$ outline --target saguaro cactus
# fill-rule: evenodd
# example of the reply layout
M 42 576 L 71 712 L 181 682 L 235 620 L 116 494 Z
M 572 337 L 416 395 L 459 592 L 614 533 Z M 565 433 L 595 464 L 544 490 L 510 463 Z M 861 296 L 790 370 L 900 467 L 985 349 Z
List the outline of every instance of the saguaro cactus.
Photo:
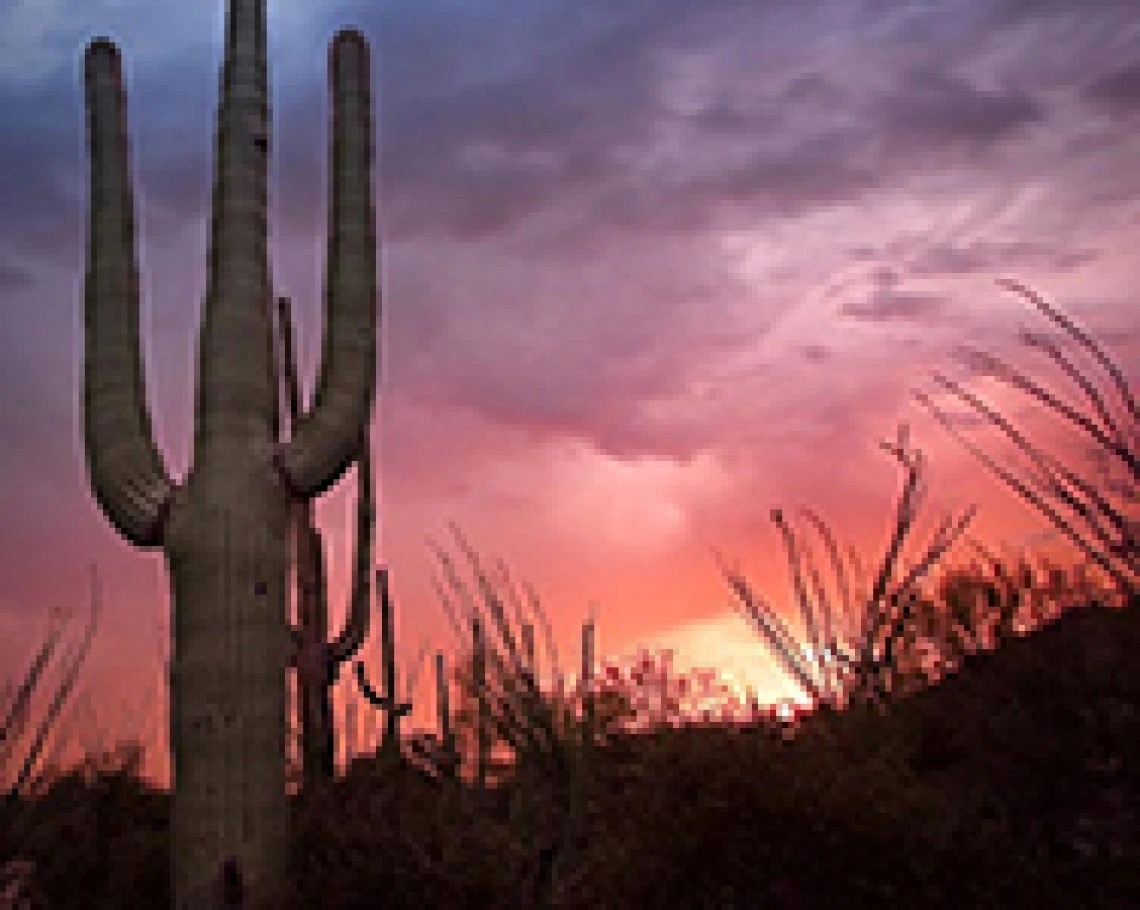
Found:
M 303 785 L 309 789 L 332 780 L 335 770 L 335 734 L 331 697 L 342 664 L 352 658 L 368 634 L 370 614 L 370 579 L 375 519 L 370 448 L 366 429 L 361 438 L 357 470 L 359 482 L 352 591 L 346 623 L 338 637 L 329 639 L 328 597 L 322 537 L 315 524 L 311 499 L 294 503 L 293 532 L 299 624 L 292 629 L 293 647 L 292 665 L 298 670 L 298 713 L 300 718 Z M 297 426 L 301 413 L 300 393 L 295 361 L 292 322 L 288 298 L 278 298 L 278 323 L 290 426 Z
M 399 702 L 397 696 L 395 641 L 392 604 L 388 583 L 387 569 L 381 568 L 376 571 L 377 590 L 381 609 L 381 653 L 385 694 L 378 693 L 369 682 L 364 664 L 358 660 L 355 665 L 357 683 L 362 693 L 372 705 L 386 712 L 385 732 L 382 741 L 381 754 L 388 760 L 399 760 L 402 755 L 399 727 L 402 719 L 410 714 L 412 707 L 411 702 Z
M 85 75 L 91 178 L 85 303 L 84 422 L 86 455 L 93 495 L 113 525 L 132 545 L 163 549 L 172 580 L 171 735 L 173 767 L 172 888 L 175 907 L 197 906 L 229 859 L 252 907 L 287 870 L 289 815 L 286 793 L 286 669 L 291 649 L 286 597 L 291 504 L 323 493 L 356 457 L 373 404 L 376 371 L 377 251 L 372 194 L 372 133 L 369 56 L 366 42 L 356 30 L 341 31 L 330 48 L 332 110 L 330 234 L 326 267 L 326 335 L 315 402 L 286 443 L 278 442 L 278 402 L 271 313 L 272 299 L 267 238 L 267 175 L 270 146 L 265 0 L 230 0 L 220 97 L 208 277 L 200 334 L 192 465 L 181 485 L 170 479 L 154 440 L 144 387 L 139 332 L 139 287 L 123 81 L 119 52 L 109 40 L 97 39 L 86 48 Z

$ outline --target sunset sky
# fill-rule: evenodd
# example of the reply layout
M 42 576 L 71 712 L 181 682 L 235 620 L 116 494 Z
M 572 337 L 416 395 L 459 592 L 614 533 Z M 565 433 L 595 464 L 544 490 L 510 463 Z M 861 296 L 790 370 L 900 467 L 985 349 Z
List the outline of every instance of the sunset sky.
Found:
M 769 509 L 809 504 L 870 558 L 883 549 L 901 474 L 877 444 L 906 419 L 930 463 L 927 529 L 948 510 L 979 504 L 978 537 L 1023 544 L 1045 525 L 988 479 L 909 397 L 938 369 L 960 376 L 949 351 L 966 341 L 1051 379 L 1054 375 L 1015 341 L 1018 328 L 1046 325 L 993 280 L 1016 276 L 1059 303 L 1108 344 L 1133 380 L 1140 371 L 1140 327 L 1134 293 L 1140 268 L 1140 25 L 1134 1 L 966 0 L 955 2 L 716 0 L 269 0 L 273 135 L 270 228 L 275 287 L 300 309 L 299 350 L 306 389 L 318 369 L 325 219 L 328 40 L 344 25 L 362 29 L 373 53 L 383 297 L 383 353 L 376 421 L 380 558 L 391 567 L 402 656 L 451 641 L 430 585 L 434 563 L 426 543 L 457 521 L 481 552 L 502 557 L 538 588 L 567 647 L 591 602 L 599 603 L 599 648 L 609 655 L 668 645 L 699 666 L 720 666 L 773 699 L 794 693 L 733 608 L 710 549 L 720 549 L 781 604 L 786 598 L 785 563 Z M 129 548 L 90 497 L 80 439 L 81 306 L 87 178 L 81 69 L 85 43 L 106 34 L 123 50 L 141 252 L 147 391 L 168 470 L 181 477 L 189 466 L 198 310 L 203 292 L 224 4 L 110 0 L 4 0 L 0 13 L 0 667 L 22 669 L 53 605 L 85 605 L 90 564 L 104 577 L 105 619 L 85 674 L 90 702 L 116 732 L 162 728 L 160 662 L 169 606 L 162 555 Z M 335 615 L 344 609 L 355 482 L 349 475 L 317 508 L 330 543 Z

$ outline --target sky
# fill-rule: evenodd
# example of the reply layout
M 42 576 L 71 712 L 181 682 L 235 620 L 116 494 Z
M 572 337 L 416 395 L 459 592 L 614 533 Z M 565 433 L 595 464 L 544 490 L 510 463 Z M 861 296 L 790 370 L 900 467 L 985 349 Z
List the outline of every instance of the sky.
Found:
M 269 0 L 272 160 L 269 222 L 275 287 L 298 307 L 302 381 L 311 389 L 319 362 L 325 211 L 328 41 L 341 26 L 362 29 L 373 54 L 384 338 L 375 421 L 380 559 L 391 568 L 402 659 L 451 642 L 431 585 L 434 563 L 428 544 L 456 521 L 481 553 L 501 557 L 540 591 L 566 651 L 591 603 L 597 603 L 602 653 L 671 646 L 694 665 L 717 666 L 770 699 L 796 694 L 734 609 L 711 549 L 722 551 L 777 603 L 787 603 L 786 565 L 770 509 L 809 505 L 870 559 L 883 551 L 902 475 L 877 444 L 905 420 L 929 462 L 927 524 L 977 503 L 976 535 L 988 541 L 1038 542 L 1045 525 L 987 477 L 910 397 L 937 371 L 963 375 L 951 351 L 966 342 L 1038 372 L 1016 332 L 1045 325 L 994 280 L 1014 276 L 1056 301 L 1107 343 L 1133 380 L 1139 371 L 1140 332 L 1132 293 L 1140 276 L 1140 23 L 1131 0 L 963 0 L 959 2 L 712 0 L 368 0 L 310 3 Z M 107 736 L 164 728 L 162 664 L 170 604 L 161 554 L 134 550 L 118 537 L 90 496 L 80 438 L 81 309 L 87 181 L 81 75 L 84 44 L 107 35 L 123 50 L 142 270 L 146 384 L 159 442 L 173 476 L 189 467 L 197 322 L 203 291 L 224 4 L 110 0 L 0 0 L 0 666 L 23 668 L 54 607 L 86 605 L 91 564 L 102 575 L 105 618 L 85 673 L 85 702 Z M 330 549 L 334 616 L 344 613 L 355 483 L 350 475 L 317 505 Z M 1031 424 L 1020 400 L 973 376 L 975 387 Z

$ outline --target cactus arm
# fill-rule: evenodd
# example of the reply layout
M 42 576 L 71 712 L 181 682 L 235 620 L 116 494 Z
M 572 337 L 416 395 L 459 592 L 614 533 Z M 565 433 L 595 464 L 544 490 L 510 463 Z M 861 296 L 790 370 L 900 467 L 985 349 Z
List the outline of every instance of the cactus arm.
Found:
M 290 626 L 291 649 L 288 667 L 297 669 L 300 664 L 299 657 L 306 640 L 302 621 L 310 607 L 301 600 L 312 583 L 311 547 L 313 543 L 308 532 L 312 529 L 310 508 L 307 501 L 294 503 L 294 513 L 291 521 L 294 544 L 294 560 L 297 576 L 299 624 Z M 277 299 L 277 341 L 283 379 L 285 386 L 285 405 L 291 429 L 296 426 L 300 411 L 300 396 L 294 351 L 294 335 L 289 298 L 282 296 Z
M 159 545 L 174 490 L 154 441 L 146 400 L 139 327 L 140 298 L 123 79 L 119 52 L 109 40 L 99 38 L 88 46 L 85 63 L 86 101 L 91 170 L 87 268 L 85 286 L 84 436 L 90 483 L 96 500 L 113 525 L 129 542 L 143 547 Z
M 290 300 L 286 297 L 278 297 L 278 323 L 280 354 L 282 362 L 282 370 L 286 387 L 286 404 L 291 428 L 295 428 L 301 412 L 301 407 L 299 385 L 294 348 L 294 334 Z
M 354 30 L 344 30 L 335 37 L 330 54 L 332 95 L 331 206 L 325 294 L 326 323 L 320 371 L 312 408 L 295 429 L 291 439 L 277 448 L 275 462 L 283 481 L 299 498 L 317 496 L 335 482 L 357 455 L 361 432 L 368 423 L 376 382 L 377 291 L 376 234 L 372 190 L 373 141 L 369 54 L 363 35 Z
M 409 702 L 398 702 L 396 688 L 396 662 L 391 600 L 389 595 L 386 569 L 382 568 L 376 571 L 377 588 L 381 603 L 382 661 L 385 695 L 379 695 L 367 680 L 365 667 L 360 660 L 355 663 L 356 678 L 361 691 L 372 704 L 388 713 L 382 751 L 390 755 L 400 751 L 399 727 L 401 719 L 410 713 L 412 706 Z
M 329 659 L 337 664 L 347 661 L 355 655 L 367 637 L 370 623 L 370 585 L 375 522 L 375 510 L 368 439 L 366 433 L 361 441 L 360 456 L 357 467 L 359 485 L 357 511 L 355 560 L 353 585 L 346 623 L 339 636 L 330 645 Z M 387 597 L 387 574 L 385 569 L 383 573 L 383 588 L 379 591 L 383 603 Z
M 373 705 L 402 717 L 410 713 L 412 705 L 406 702 L 397 702 L 393 697 L 381 695 L 373 688 L 367 678 L 367 672 L 362 661 L 356 661 L 354 665 L 358 684 L 363 694 Z

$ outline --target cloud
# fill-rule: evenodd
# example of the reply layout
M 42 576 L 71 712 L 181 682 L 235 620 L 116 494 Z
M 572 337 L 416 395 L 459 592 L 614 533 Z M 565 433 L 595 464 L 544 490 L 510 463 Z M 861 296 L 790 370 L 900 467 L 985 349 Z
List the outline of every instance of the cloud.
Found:
M 587 437 L 604 451 L 686 458 L 685 446 L 673 451 L 648 413 L 650 403 L 688 397 L 705 364 L 750 343 L 730 322 L 709 321 L 722 298 L 748 292 L 745 285 L 696 265 L 711 254 L 699 240 L 675 239 L 664 245 L 628 241 L 619 249 L 592 259 L 588 267 L 551 273 L 548 264 L 525 264 L 497 249 L 459 250 L 436 264 L 429 278 L 419 266 L 420 278 L 392 314 L 393 352 L 416 350 L 414 357 L 395 353 L 392 367 L 420 407 L 465 408 L 498 425 L 534 434 Z M 415 346 L 398 341 L 405 331 L 420 332 L 421 343 Z M 477 284 L 465 279 L 480 266 L 484 269 Z M 393 280 L 407 271 L 394 268 Z
M 1032 240 L 1003 241 L 987 241 L 976 240 L 960 244 L 932 244 L 917 253 L 906 265 L 911 275 L 924 277 L 998 272 L 1004 270 L 1023 268 L 1056 271 L 1070 271 L 1096 261 L 1101 254 L 1093 249 L 1074 249 L 1065 245 Z
M 1105 109 L 1109 113 L 1120 115 L 1130 115 L 1140 111 L 1140 63 L 1133 64 L 1106 74 L 1093 81 L 1084 89 L 1083 94 L 1086 100 Z
M 401 95 L 392 87 L 387 101 L 383 171 L 392 236 L 469 240 L 516 229 L 550 211 L 579 209 L 581 219 L 604 230 L 687 232 L 714 227 L 720 213 L 746 209 L 785 219 L 815 208 L 851 203 L 915 173 L 964 167 L 1046 118 L 1044 107 L 1028 91 L 985 89 L 949 71 L 949 60 L 902 68 L 881 87 L 859 68 L 847 73 L 787 66 L 778 48 L 803 32 L 804 20 L 729 4 L 688 16 L 682 26 L 638 18 L 639 30 L 584 11 L 556 51 L 529 70 L 519 65 L 507 76 L 442 87 L 435 75 L 431 93 Z M 712 49 L 700 40 L 700 20 L 719 21 L 731 16 L 735 31 Z M 554 233 L 557 243 L 575 242 L 579 232 Z M 809 31 L 803 55 L 813 57 Z M 813 36 L 837 41 L 845 38 L 826 33 Z
M 839 309 L 840 314 L 848 318 L 874 323 L 895 322 L 927 323 L 936 321 L 945 309 L 947 301 L 943 295 L 900 290 L 901 276 L 896 270 L 881 266 L 873 269 L 867 277 L 870 287 L 862 299 L 846 301 Z
M 1016 4 L 967 8 L 951 29 L 933 27 L 945 19 L 920 5 L 902 17 L 869 3 L 827 29 L 777 3 L 644 1 L 621 5 L 543 0 L 526 9 L 497 0 L 478 5 L 337 3 L 303 14 L 295 4 L 283 4 L 273 18 L 275 228 L 285 234 L 310 236 L 325 209 L 323 157 L 327 142 L 326 43 L 335 28 L 354 23 L 373 39 L 380 146 L 378 184 L 386 240 L 467 242 L 510 235 L 536 252 L 560 253 L 608 233 L 709 231 L 744 218 L 795 218 L 828 206 L 850 205 L 928 174 L 963 175 L 996 149 L 1032 139 L 1026 128 L 1044 122 L 1047 107 L 1035 96 L 1032 57 L 1008 55 L 1017 63 L 1014 81 L 966 72 L 958 52 Z M 185 220 L 204 217 L 208 207 L 220 19 L 213 10 L 182 18 L 128 15 L 128 4 L 93 4 L 85 15 L 95 22 L 118 23 L 127 60 L 136 187 L 147 207 Z M 8 211 L 29 213 L 34 223 L 15 243 L 40 254 L 77 252 L 74 234 L 83 193 L 82 120 L 76 60 L 82 34 L 61 9 L 36 33 L 70 35 L 76 58 L 61 69 L 58 50 L 48 54 L 56 69 L 40 69 L 34 108 L 23 82 L 0 82 L 0 117 L 35 126 L 0 150 L 0 162 L 22 172 L 16 187 L 0 191 Z M 160 54 L 161 40 L 175 29 L 182 37 Z M 910 50 L 915 35 L 925 42 L 922 55 Z M 1010 41 L 1011 31 L 995 38 L 997 48 Z
M 61 110 L 77 110 L 70 102 L 74 100 L 68 86 L 57 84 L 14 86 L 0 82 L 0 123 L 18 125 L 0 130 L 0 203 L 6 214 L 0 229 L 0 245 L 18 253 L 29 253 L 42 258 L 59 256 L 61 246 L 76 234 L 79 213 L 75 206 L 80 188 L 77 148 L 82 119 L 70 125 Z M 76 251 L 77 246 L 72 239 L 71 248 Z
M 4 27 L 0 32 L 0 77 L 5 81 L 35 80 L 60 63 L 57 53 L 59 33 L 64 30 L 69 18 L 77 12 L 82 4 L 73 0 L 14 0 L 5 16 Z
M 0 84 L 34 86 L 77 76 L 84 45 L 95 36 L 110 36 L 127 53 L 129 65 L 161 65 L 189 54 L 201 54 L 213 39 L 215 30 L 221 23 L 221 10 L 217 4 L 184 4 L 169 8 L 154 4 L 125 2 L 121 0 L 12 0 L 0 34 Z
M 944 311 L 946 302 L 940 295 L 879 290 L 862 303 L 847 303 L 841 309 L 842 314 L 850 318 L 871 322 L 889 322 L 893 321 L 926 322 L 938 316 Z
M 31 286 L 33 279 L 31 272 L 24 267 L 13 264 L 0 262 L 0 291 L 6 292 L 24 290 Z
M 280 289 L 299 298 L 307 369 L 315 369 L 324 232 L 328 37 L 341 25 L 356 24 L 371 38 L 376 76 L 379 206 L 384 246 L 387 399 L 409 432 L 435 440 L 400 462 L 404 471 L 460 470 L 466 459 L 496 459 L 504 447 L 579 440 L 610 459 L 691 462 L 710 447 L 741 453 L 748 437 L 849 438 L 890 403 L 862 396 L 871 378 L 847 379 L 854 351 L 888 325 L 894 352 L 907 355 L 908 334 L 941 326 L 953 291 L 933 281 L 1010 268 L 1081 272 L 1103 252 L 1099 232 L 1072 243 L 1071 233 L 1096 219 L 1128 162 L 1120 132 L 1097 133 L 1098 148 L 1073 148 L 1089 121 L 1087 107 L 1054 90 L 1065 68 L 1093 59 L 1096 48 L 1027 41 L 1051 21 L 1024 13 L 1001 19 L 1015 4 L 968 4 L 953 17 L 919 8 L 903 16 L 868 1 L 833 19 L 784 4 L 537 0 L 523 10 L 506 0 L 479 3 L 329 3 L 297 23 L 288 4 L 271 27 L 274 55 L 273 256 Z M 189 332 L 187 286 L 201 287 L 211 171 L 220 21 L 213 10 L 167 25 L 151 12 L 134 24 L 123 5 L 115 14 L 128 64 L 131 137 L 147 264 L 163 263 L 152 306 L 160 324 Z M 35 80 L 0 81 L 0 117 L 22 129 L 0 131 L 0 248 L 75 272 L 82 260 L 85 165 L 77 55 L 56 50 Z M 839 302 L 806 303 L 857 257 L 870 264 L 894 257 L 896 271 L 853 282 Z M 162 56 L 160 37 L 180 22 L 185 40 Z M 743 234 L 760 254 L 728 252 L 724 237 Z M 859 403 L 829 406 L 838 383 Z M 1099 28 L 1120 23 L 1105 5 Z
M 947 156 L 975 156 L 1017 136 L 1027 127 L 1045 121 L 1044 106 L 1027 92 L 1009 89 L 985 90 L 942 69 L 925 67 L 901 73 L 896 86 L 873 103 L 878 122 L 889 134 L 887 143 L 913 149 L 934 160 L 946 160 Z

